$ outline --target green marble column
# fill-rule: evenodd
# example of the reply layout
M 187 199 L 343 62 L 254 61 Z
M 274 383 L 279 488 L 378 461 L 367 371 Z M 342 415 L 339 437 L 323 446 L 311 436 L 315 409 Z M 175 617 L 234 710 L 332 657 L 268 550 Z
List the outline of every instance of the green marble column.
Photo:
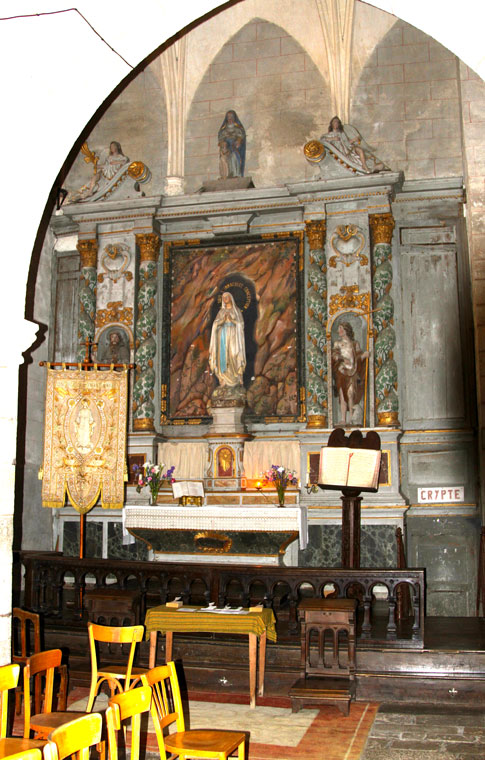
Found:
M 154 396 L 155 379 L 154 360 L 156 353 L 156 343 L 155 339 L 156 325 L 157 266 L 159 247 L 159 237 L 154 233 L 136 234 L 136 241 L 140 253 L 139 276 L 139 283 L 137 299 L 138 313 L 136 323 L 135 361 L 136 367 L 136 377 L 133 392 L 133 424 L 134 430 L 142 431 L 150 431 L 154 430 L 155 409 L 153 400 Z
M 94 342 L 95 328 L 96 304 L 97 262 L 98 243 L 96 239 L 80 239 L 77 244 L 77 249 L 80 255 L 81 268 L 80 272 L 79 295 L 78 341 L 77 358 L 78 361 L 83 361 L 86 353 L 86 339 L 89 339 L 90 343 Z
M 375 332 L 374 354 L 375 358 L 375 390 L 377 417 L 377 424 L 381 426 L 398 425 L 399 403 L 397 392 L 398 384 L 398 370 L 394 355 L 396 336 L 394 325 L 394 301 L 392 295 L 393 274 L 392 269 L 392 237 L 394 226 L 394 220 L 391 213 L 371 215 L 369 219 L 372 241 L 373 271 L 373 320 Z
M 326 225 L 324 220 L 306 222 L 306 233 L 309 243 L 309 263 L 307 271 L 307 290 L 306 295 L 307 317 L 307 336 L 306 347 L 307 375 L 306 386 L 308 427 L 327 427 L 328 401 L 326 334 L 327 312 L 327 289 L 326 266 L 324 247 Z

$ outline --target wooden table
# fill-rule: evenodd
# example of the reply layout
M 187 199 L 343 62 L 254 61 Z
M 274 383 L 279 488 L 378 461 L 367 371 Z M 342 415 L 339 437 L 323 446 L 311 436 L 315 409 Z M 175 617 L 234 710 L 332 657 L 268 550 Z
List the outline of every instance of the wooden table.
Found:
M 267 640 L 276 641 L 275 618 L 272 610 L 266 608 L 259 612 L 249 612 L 245 614 L 222 614 L 206 612 L 200 607 L 190 606 L 190 611 L 183 611 L 162 605 L 148 610 L 146 615 L 145 622 L 146 631 L 150 638 L 149 668 L 155 667 L 157 639 L 158 632 L 165 633 L 166 637 L 166 662 L 172 660 L 173 632 L 204 632 L 248 635 L 249 644 L 250 705 L 253 709 L 256 704 L 256 665 L 258 654 L 258 638 L 259 642 L 258 696 L 264 695 L 264 680 L 266 645 Z

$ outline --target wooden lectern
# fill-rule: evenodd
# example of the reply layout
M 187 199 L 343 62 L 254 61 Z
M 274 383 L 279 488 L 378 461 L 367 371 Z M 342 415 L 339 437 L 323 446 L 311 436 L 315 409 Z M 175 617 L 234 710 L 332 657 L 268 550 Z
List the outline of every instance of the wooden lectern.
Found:
M 320 457 L 319 486 L 323 489 L 340 490 L 342 494 L 342 550 L 341 561 L 344 568 L 358 569 L 360 565 L 360 532 L 361 492 L 377 492 L 381 453 L 381 443 L 379 435 L 374 431 L 369 431 L 364 438 L 360 430 L 355 430 L 347 437 L 343 428 L 337 428 L 330 435 L 327 447 L 322 448 Z

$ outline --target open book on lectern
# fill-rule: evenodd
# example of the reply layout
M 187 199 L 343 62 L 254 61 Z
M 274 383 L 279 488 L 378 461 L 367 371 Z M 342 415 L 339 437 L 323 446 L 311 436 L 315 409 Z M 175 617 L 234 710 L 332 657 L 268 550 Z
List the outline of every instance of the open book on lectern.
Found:
M 324 488 L 338 490 L 345 488 L 354 488 L 362 491 L 377 492 L 381 455 L 381 450 L 358 448 L 352 448 L 337 446 L 328 446 L 321 449 L 318 483 Z
M 197 497 L 204 497 L 204 487 L 202 482 L 198 481 L 177 481 L 172 483 L 172 489 L 174 498 L 180 498 L 184 496 Z

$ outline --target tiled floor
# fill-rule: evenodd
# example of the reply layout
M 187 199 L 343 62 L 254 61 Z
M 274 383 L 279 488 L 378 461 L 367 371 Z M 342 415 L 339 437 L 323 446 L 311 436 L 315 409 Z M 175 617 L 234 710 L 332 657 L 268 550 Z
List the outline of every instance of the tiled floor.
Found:
M 380 707 L 370 731 L 366 746 L 361 760 L 444 760 L 471 760 L 485 757 L 485 712 L 483 707 L 462 707 L 457 705 L 443 706 L 431 706 L 384 704 Z
M 303 710 L 294 716 L 286 706 L 261 707 L 251 710 L 247 706 L 219 697 L 227 705 L 218 705 L 215 701 L 194 702 L 191 711 L 192 727 L 209 727 L 214 720 L 221 725 L 250 732 L 248 760 L 382 760 L 468 760 L 485 758 L 485 710 L 481 707 L 402 705 L 352 702 L 349 717 L 344 717 L 335 707 L 325 706 L 318 710 Z M 147 744 L 147 760 L 156 760 L 159 756 L 155 736 L 150 733 Z M 88 689 L 74 688 L 69 695 L 69 704 L 86 697 Z M 22 732 L 22 716 L 17 716 L 14 733 L 18 735 Z M 271 741 L 277 725 L 278 742 Z M 222 716 L 224 706 L 230 709 L 230 714 Z

